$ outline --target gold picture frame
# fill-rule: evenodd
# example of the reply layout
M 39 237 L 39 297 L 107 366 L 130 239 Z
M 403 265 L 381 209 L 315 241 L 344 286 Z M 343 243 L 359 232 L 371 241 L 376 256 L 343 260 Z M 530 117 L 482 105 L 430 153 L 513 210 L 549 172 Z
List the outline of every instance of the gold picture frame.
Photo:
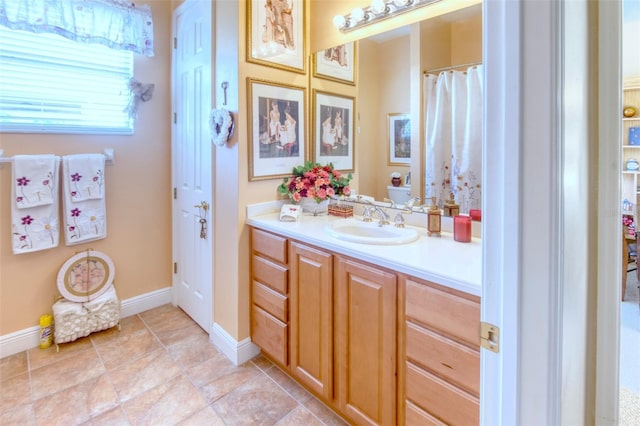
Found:
M 247 78 L 249 138 L 249 181 L 261 180 L 287 176 L 291 174 L 293 167 L 304 163 L 306 156 L 306 88 L 251 78 Z
M 332 163 L 337 171 L 353 172 L 355 168 L 355 98 L 317 90 L 313 90 L 313 155 L 314 161 L 322 164 Z
M 388 165 L 411 165 L 411 125 L 410 114 L 406 113 L 391 113 L 387 115 L 388 154 Z
M 247 5 L 247 35 L 246 58 L 247 62 L 259 64 L 303 74 L 306 74 L 305 29 L 305 0 L 248 0 Z
M 351 42 L 317 52 L 312 55 L 313 67 L 313 76 L 315 77 L 356 86 L 357 64 L 357 42 Z

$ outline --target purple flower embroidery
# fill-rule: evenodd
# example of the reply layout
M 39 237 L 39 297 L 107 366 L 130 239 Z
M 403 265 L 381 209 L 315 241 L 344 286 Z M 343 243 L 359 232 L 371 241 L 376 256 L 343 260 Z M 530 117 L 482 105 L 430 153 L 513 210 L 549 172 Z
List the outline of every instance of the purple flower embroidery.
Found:
M 71 194 L 72 197 L 74 197 L 78 194 L 77 193 L 76 191 L 72 191 Z
M 75 208 L 70 211 L 72 217 L 79 217 L 81 212 L 82 211 L 77 208 Z
M 43 185 L 48 186 L 49 184 L 49 180 L 47 180 L 49 179 L 45 180 L 41 183 L 43 183 Z
M 25 177 L 19 177 L 21 178 L 17 178 L 17 182 L 18 186 L 27 186 L 30 181 L 30 180 Z
M 25 241 L 27 237 L 26 235 L 20 235 L 20 236 L 19 240 L 21 241 Z
M 23 201 L 24 199 L 23 197 L 19 196 L 17 197 L 16 198 L 16 202 L 19 203 Z
M 93 181 L 96 182 L 97 182 L 99 178 L 100 177 L 96 176 L 94 178 L 93 176 Z
M 28 215 L 21 218 L 22 224 L 23 225 L 29 225 L 33 222 L 33 218 L 29 215 Z
M 79 173 L 75 173 L 71 175 L 71 178 L 72 182 L 79 182 L 82 177 Z

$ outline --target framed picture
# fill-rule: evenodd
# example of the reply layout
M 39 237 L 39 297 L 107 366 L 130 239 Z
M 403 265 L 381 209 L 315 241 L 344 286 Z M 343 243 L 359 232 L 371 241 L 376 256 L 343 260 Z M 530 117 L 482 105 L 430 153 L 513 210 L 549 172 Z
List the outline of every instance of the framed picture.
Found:
M 114 265 L 112 261 L 106 254 L 97 251 L 88 250 L 76 254 L 67 260 L 60 269 L 58 273 L 57 282 L 58 289 L 63 297 L 74 302 L 85 302 L 94 299 L 107 291 L 110 287 L 113 281 L 115 273 Z
M 411 128 L 410 115 L 405 113 L 393 113 L 388 115 L 388 124 L 387 129 L 388 133 L 389 155 L 388 165 L 409 165 L 411 162 Z
M 249 0 L 247 4 L 247 61 L 305 74 L 305 70 L 304 15 L 304 0 Z
M 306 88 L 247 78 L 249 101 L 248 111 L 249 119 L 249 180 L 256 180 L 268 179 L 287 176 L 291 174 L 293 167 L 303 163 L 305 159 L 305 118 Z
M 354 98 L 313 90 L 313 97 L 314 161 L 323 164 L 331 162 L 338 171 L 354 171 Z
M 313 55 L 313 73 L 314 77 L 318 77 L 339 82 L 355 85 L 356 65 L 356 42 L 351 42 L 318 52 Z

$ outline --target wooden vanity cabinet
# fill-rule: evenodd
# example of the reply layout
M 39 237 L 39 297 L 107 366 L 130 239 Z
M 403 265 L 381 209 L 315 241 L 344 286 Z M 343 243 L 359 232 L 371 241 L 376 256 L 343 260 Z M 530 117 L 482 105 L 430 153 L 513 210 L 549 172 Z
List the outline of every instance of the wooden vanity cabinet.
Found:
M 459 425 L 479 424 L 480 347 L 479 343 L 480 301 L 478 297 L 463 293 L 426 281 L 403 277 L 400 281 L 401 299 L 404 306 L 404 314 L 400 321 L 402 325 L 401 337 L 404 362 L 400 366 L 404 390 L 399 401 L 403 406 L 400 422 L 409 425 L 440 424 Z

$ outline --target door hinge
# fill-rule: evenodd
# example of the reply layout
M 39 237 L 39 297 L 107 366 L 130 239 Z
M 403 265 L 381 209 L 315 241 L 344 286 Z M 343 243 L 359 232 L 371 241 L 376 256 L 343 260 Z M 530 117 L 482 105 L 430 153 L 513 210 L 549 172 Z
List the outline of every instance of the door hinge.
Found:
M 173 40 L 173 45 L 174 49 L 177 49 L 177 37 L 174 37 Z
M 480 322 L 480 340 L 481 346 L 493 352 L 498 353 L 500 348 L 500 331 L 498 327 L 492 324 L 484 322 Z
M 177 199 L 177 189 L 175 186 L 173 189 L 173 196 L 174 200 Z
M 173 115 L 173 120 L 174 124 L 177 124 L 177 113 L 174 112 Z
M 177 262 L 174 262 L 173 266 L 173 270 L 174 274 L 177 274 L 178 268 L 178 266 Z

